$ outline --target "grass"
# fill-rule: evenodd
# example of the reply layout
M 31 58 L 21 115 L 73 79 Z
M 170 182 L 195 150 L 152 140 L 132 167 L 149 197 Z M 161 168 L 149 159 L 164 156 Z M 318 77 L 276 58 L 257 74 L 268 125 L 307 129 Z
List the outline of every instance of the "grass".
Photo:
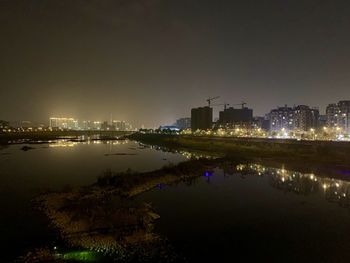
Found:
M 220 153 L 223 155 L 238 159 L 244 158 L 255 159 L 273 159 L 283 161 L 298 160 L 302 162 L 308 162 L 334 164 L 347 164 L 350 160 L 350 142 L 307 141 L 259 139 L 247 138 L 219 137 L 204 137 L 185 135 L 176 135 L 146 134 L 136 133 L 128 136 L 128 138 L 147 144 L 162 146 L 172 149 L 199 150 L 214 153 Z

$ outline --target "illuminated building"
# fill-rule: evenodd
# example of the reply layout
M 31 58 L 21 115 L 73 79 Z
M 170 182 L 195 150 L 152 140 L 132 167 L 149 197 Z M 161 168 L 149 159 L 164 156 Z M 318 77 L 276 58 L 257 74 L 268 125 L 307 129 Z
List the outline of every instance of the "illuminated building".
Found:
M 91 124 L 92 126 L 92 130 L 100 130 L 101 128 L 101 122 L 99 121 L 95 121 Z
M 204 106 L 206 107 L 192 108 L 191 111 L 191 127 L 192 131 L 200 130 L 204 130 L 211 129 L 212 127 L 213 113 L 213 109 L 208 106 Z
M 101 122 L 99 121 L 95 121 L 86 120 L 82 121 L 79 121 L 78 124 L 78 129 L 81 130 L 100 130 L 101 128 Z
M 50 118 L 50 128 L 56 128 L 72 130 L 78 130 L 79 128 L 78 121 L 72 118 L 57 118 L 54 117 Z
M 270 131 L 272 132 L 279 131 L 283 130 L 290 131 L 294 129 L 294 121 L 293 116 L 294 118 L 294 112 L 293 108 L 289 107 L 286 105 L 283 107 L 279 107 L 270 111 L 269 116 L 268 114 L 270 121 Z
M 327 122 L 327 126 L 331 128 L 333 128 L 337 126 L 338 124 L 338 114 L 340 113 L 339 108 L 337 104 L 329 104 L 326 109 Z
M 187 117 L 188 118 L 181 118 L 177 120 L 176 121 L 176 126 L 180 129 L 190 129 L 191 127 L 191 118 Z
M 310 129 L 314 129 L 318 128 L 319 112 L 319 110 L 315 108 L 312 109 L 308 106 L 304 105 L 300 105 L 296 107 L 294 107 L 294 130 L 303 131 L 309 131 Z
M 340 111 L 340 115 L 338 119 L 338 127 L 342 128 L 343 130 L 344 131 L 348 133 L 350 132 L 350 101 L 340 101 L 339 100 L 338 105 Z
M 180 130 L 177 126 L 170 125 L 166 125 L 164 126 L 160 126 L 159 129 L 160 131 L 165 132 L 163 131 L 177 132 Z
M 113 128 L 118 131 L 125 131 L 126 129 L 126 123 L 124 121 L 114 120 L 112 123 Z
M 343 129 L 341 130 L 349 133 L 350 131 L 350 101 L 340 101 L 336 104 L 329 104 L 326 109 L 327 121 L 327 126 L 330 128 L 336 128 Z
M 109 125 L 107 121 L 103 121 L 105 122 L 102 122 L 101 126 L 101 130 L 105 131 L 110 130 L 111 130 L 111 126 Z
M 124 121 L 114 120 L 112 122 L 112 127 L 113 125 L 112 129 L 119 131 L 128 131 L 132 130 L 132 128 L 131 124 L 128 123 Z

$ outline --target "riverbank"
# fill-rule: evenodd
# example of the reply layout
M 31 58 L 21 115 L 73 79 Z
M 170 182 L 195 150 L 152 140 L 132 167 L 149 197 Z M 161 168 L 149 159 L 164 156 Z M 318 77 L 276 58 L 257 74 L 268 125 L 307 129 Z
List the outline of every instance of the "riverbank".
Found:
M 203 136 L 179 135 L 147 134 L 135 133 L 128 136 L 128 138 L 134 140 L 147 144 L 161 146 L 171 149 L 196 150 L 214 153 L 229 156 L 234 159 L 259 159 L 280 161 L 301 162 L 305 165 L 305 162 L 321 164 L 344 165 L 348 165 L 350 158 L 350 142 L 318 141 L 305 141 L 274 139 L 246 138 Z

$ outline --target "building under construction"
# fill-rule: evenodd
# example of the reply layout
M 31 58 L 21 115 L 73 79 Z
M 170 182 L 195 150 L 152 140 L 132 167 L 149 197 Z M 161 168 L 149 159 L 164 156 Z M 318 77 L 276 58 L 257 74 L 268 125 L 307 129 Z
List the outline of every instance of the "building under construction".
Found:
M 213 109 L 208 106 L 204 106 L 206 107 L 192 108 L 191 111 L 191 129 L 192 131 L 201 130 L 207 130 L 212 128 L 213 113 Z
M 231 107 L 219 112 L 219 121 L 218 121 L 220 125 L 235 124 L 245 125 L 251 123 L 253 120 L 253 110 L 246 107 L 238 108 L 238 109 Z

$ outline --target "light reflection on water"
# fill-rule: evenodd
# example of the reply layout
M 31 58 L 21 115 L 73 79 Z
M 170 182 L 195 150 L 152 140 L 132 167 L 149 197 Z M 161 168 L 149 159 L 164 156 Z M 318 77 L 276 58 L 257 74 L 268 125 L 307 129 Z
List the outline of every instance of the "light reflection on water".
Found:
M 2 255 L 2 259 L 8 262 L 23 253 L 24 249 L 46 245 L 50 247 L 54 246 L 53 234 L 46 227 L 46 220 L 33 210 L 31 201 L 39 192 L 49 190 L 61 190 L 69 187 L 86 186 L 96 182 L 98 176 L 108 169 L 118 172 L 130 169 L 137 171 L 149 171 L 158 169 L 169 163 L 177 163 L 186 159 L 182 155 L 163 152 L 141 146 L 135 142 L 120 140 L 103 140 L 99 141 L 92 139 L 84 141 L 73 141 L 68 139 L 58 140 L 49 144 L 41 143 L 37 144 L 15 144 L 2 147 L 0 154 L 0 177 L 1 181 L 0 188 L 0 222 L 1 244 L 3 244 L 3 250 L 7 252 Z M 20 150 L 24 145 L 28 145 L 34 149 L 27 151 Z M 116 153 L 125 153 L 128 155 L 112 155 Z
M 332 240 L 333 244 L 328 244 L 333 251 L 327 252 L 326 259 L 334 259 L 333 252 L 345 257 L 350 256 L 341 249 L 350 243 L 350 239 L 346 236 L 350 231 L 350 217 L 347 209 L 349 205 L 349 182 L 312 173 L 305 173 L 284 169 L 282 165 L 278 168 L 267 167 L 260 164 L 229 161 L 225 164 L 220 164 L 217 169 L 204 173 L 203 177 L 173 186 L 158 185 L 155 190 L 143 194 L 139 198 L 153 203 L 156 211 L 161 216 L 156 230 L 176 244 L 183 243 L 178 248 L 190 254 L 203 253 L 198 257 L 210 258 L 219 253 L 226 257 L 229 251 L 239 254 L 239 259 L 243 250 L 249 248 L 260 253 L 270 252 L 268 245 L 280 250 L 277 256 L 292 254 L 281 246 L 276 236 L 289 245 L 290 250 L 297 250 L 296 254 L 308 248 L 312 254 L 325 248 L 327 241 Z M 175 163 L 189 159 L 214 158 L 210 154 L 175 150 L 171 151 L 161 147 L 149 146 L 123 140 L 97 140 L 85 138 L 84 141 L 58 140 L 46 147 L 39 146 L 28 152 L 19 151 L 21 146 L 11 146 L 6 149 L 9 155 L 0 156 L 0 163 L 3 169 L 0 173 L 8 188 L 16 189 L 16 184 L 21 188 L 24 184 L 33 188 L 47 186 L 60 188 L 65 184 L 87 185 L 94 182 L 96 178 L 101 172 L 110 167 L 116 171 L 124 171 L 130 167 L 136 170 L 148 170 L 157 169 L 170 162 Z M 5 238 L 18 246 L 28 246 L 29 241 L 38 237 L 38 232 L 43 231 L 28 213 L 31 194 L 19 199 L 15 191 L 0 191 L 2 195 L 1 209 L 9 214 L 1 218 L 1 225 L 7 227 Z M 137 156 L 106 157 L 105 154 L 117 152 L 137 153 Z M 14 233 L 19 224 L 23 224 L 23 216 L 27 217 L 23 233 Z M 204 252 L 197 247 L 197 242 L 211 248 Z M 304 248 L 295 244 L 301 240 L 305 241 Z M 23 214 L 16 214 L 19 209 L 23 209 Z M 234 244 L 235 248 L 230 248 L 228 244 Z M 311 245 L 313 238 L 318 239 Z M 304 203 L 312 204 L 307 207 Z M 42 235 L 43 239 L 49 237 Z M 22 242 L 25 238 L 28 242 Z
M 236 166 L 236 171 L 242 174 L 245 174 L 259 176 L 265 176 L 269 177 L 270 185 L 278 189 L 304 195 L 323 192 L 326 200 L 331 202 L 335 202 L 344 207 L 349 207 L 349 198 L 350 182 L 333 178 L 318 176 L 313 173 L 303 173 L 287 170 L 283 168 L 277 168 L 265 167 L 259 164 L 240 164 Z
M 56 140 L 49 144 L 48 146 L 52 148 L 59 147 L 74 147 L 80 145 L 97 145 L 102 144 L 113 145 L 117 146 L 120 145 L 124 145 L 130 143 L 128 140 L 104 140 L 94 139 L 89 137 L 85 139 L 83 138 L 82 137 L 81 141 L 77 141 L 66 139 L 64 139 Z
M 347 248 L 350 243 L 350 234 L 349 192 L 350 182 L 313 173 L 306 173 L 285 169 L 282 164 L 279 168 L 269 167 L 254 163 L 240 163 L 228 161 L 227 163 L 220 163 L 216 169 L 203 173 L 202 177 L 173 186 L 157 188 L 140 196 L 141 200 L 151 202 L 161 217 L 156 226 L 156 230 L 171 240 L 178 250 L 185 254 L 189 261 L 207 260 L 227 262 L 231 261 L 244 262 L 251 260 L 257 261 L 290 262 L 344 262 L 350 260 L 350 253 Z

